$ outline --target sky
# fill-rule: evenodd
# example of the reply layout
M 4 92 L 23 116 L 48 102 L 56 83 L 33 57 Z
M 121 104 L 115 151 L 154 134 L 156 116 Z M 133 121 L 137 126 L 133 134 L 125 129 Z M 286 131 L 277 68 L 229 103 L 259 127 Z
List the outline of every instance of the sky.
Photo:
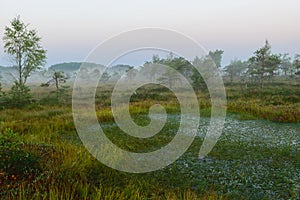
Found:
M 159 27 L 177 31 L 194 39 L 207 50 L 224 49 L 223 65 L 227 65 L 234 58 L 245 60 L 251 56 L 254 51 L 263 45 L 266 39 L 270 41 L 274 53 L 281 53 L 300 54 L 300 8 L 300 0 L 189 0 L 185 1 L 173 0 L 85 0 L 25 0 L 1 0 L 0 15 L 0 37 L 3 37 L 4 29 L 15 16 L 20 15 L 22 20 L 38 31 L 38 35 L 42 37 L 42 45 L 47 51 L 47 66 L 62 62 L 83 61 L 89 53 L 100 43 L 109 38 L 122 32 L 145 27 Z M 3 41 L 0 40 L 0 65 L 10 65 L 9 58 L 3 51 Z M 127 64 L 139 64 L 141 57 L 135 59 L 132 55 Z

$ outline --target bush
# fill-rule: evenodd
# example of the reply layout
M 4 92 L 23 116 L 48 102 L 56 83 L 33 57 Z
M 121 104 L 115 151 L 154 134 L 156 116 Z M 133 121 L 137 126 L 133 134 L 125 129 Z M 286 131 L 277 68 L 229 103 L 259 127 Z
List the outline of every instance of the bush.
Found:
M 0 97 L 2 97 L 3 96 L 2 85 L 0 82 Z
M 2 91 L 2 85 L 0 82 L 0 105 L 2 108 L 5 104 L 5 92 Z
M 23 84 L 18 84 L 20 83 L 16 82 L 15 83 L 12 87 L 10 93 L 9 91 L 10 97 L 10 99 L 9 104 L 16 107 L 21 107 L 25 105 L 30 103 L 32 99 L 32 96 L 31 96 L 29 87 Z
M 3 133 L 0 133 L 0 196 L 3 195 L 11 189 L 18 187 L 18 181 L 21 180 L 30 181 L 39 174 L 40 174 L 41 170 L 38 157 L 22 149 L 23 143 L 15 132 L 10 129 L 6 129 Z

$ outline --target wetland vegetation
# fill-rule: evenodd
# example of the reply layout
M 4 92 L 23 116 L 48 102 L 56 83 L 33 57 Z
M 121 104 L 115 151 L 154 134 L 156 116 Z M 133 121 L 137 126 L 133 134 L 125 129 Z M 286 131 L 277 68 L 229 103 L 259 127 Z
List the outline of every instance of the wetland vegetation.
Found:
M 26 26 L 17 18 L 12 21 L 11 26 L 28 34 L 23 43 L 19 43 L 30 50 L 18 52 L 12 50 L 11 42 L 14 32 L 7 28 L 5 37 L 6 51 L 16 59 L 24 52 L 30 59 L 14 67 L 0 68 L 0 81 L 5 84 L 0 85 L 0 199 L 170 199 L 300 199 L 300 85 L 299 78 L 300 66 L 299 55 L 295 56 L 293 60 L 286 55 L 274 55 L 268 42 L 246 61 L 233 60 L 230 65 L 221 68 L 222 50 L 210 51 L 208 55 L 190 62 L 180 57 L 160 58 L 156 55 L 141 68 L 125 65 L 120 65 L 109 68 L 103 75 L 95 96 L 96 112 L 97 118 L 107 137 L 121 148 L 132 152 L 146 152 L 158 149 L 169 143 L 176 134 L 180 120 L 180 108 L 176 98 L 169 88 L 149 84 L 141 87 L 130 97 L 130 114 L 136 124 L 143 126 L 149 124 L 149 108 L 155 104 L 161 104 L 167 111 L 167 122 L 158 135 L 145 139 L 130 137 L 116 125 L 111 109 L 111 94 L 116 80 L 126 73 L 128 77 L 135 76 L 135 70 L 145 69 L 146 64 L 157 63 L 169 66 L 183 74 L 190 81 L 198 98 L 201 117 L 196 138 L 186 153 L 175 162 L 164 168 L 153 172 L 138 174 L 125 173 L 110 168 L 99 162 L 86 150 L 77 134 L 72 115 L 72 82 L 78 70 L 85 70 L 87 77 L 89 74 L 87 69 L 80 69 L 81 63 L 67 63 L 55 65 L 46 70 L 38 69 L 45 61 L 45 52 L 39 44 L 40 38 L 36 36 L 36 32 L 28 32 Z M 223 132 L 215 147 L 204 159 L 198 159 L 198 153 L 209 125 L 211 110 L 210 96 L 202 76 L 193 70 L 191 64 L 209 65 L 213 61 L 222 72 L 227 98 L 227 115 Z M 165 72 L 156 78 L 172 87 L 180 83 L 172 74 Z M 10 69 L 20 75 L 17 81 L 11 82 L 7 79 Z M 98 65 L 89 63 L 91 75 L 100 73 L 92 68 Z M 30 82 L 30 75 L 41 78 Z M 155 77 L 155 72 L 146 72 Z M 158 113 L 155 117 L 159 119 Z

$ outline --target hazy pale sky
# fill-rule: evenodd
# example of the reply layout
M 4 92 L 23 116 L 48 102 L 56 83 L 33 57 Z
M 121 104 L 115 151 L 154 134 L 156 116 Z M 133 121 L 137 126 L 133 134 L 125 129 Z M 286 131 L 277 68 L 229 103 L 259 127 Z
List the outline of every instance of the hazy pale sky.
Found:
M 42 38 L 42 43 L 47 52 L 47 65 L 63 62 L 76 61 L 83 61 L 86 56 L 97 44 L 110 37 L 124 31 L 145 27 L 158 27 L 176 30 L 193 38 L 208 50 L 221 49 L 225 51 L 223 64 L 227 64 L 233 58 L 247 59 L 253 52 L 264 44 L 264 40 L 268 39 L 275 53 L 289 53 L 293 55 L 300 52 L 300 0 L 190 0 L 186 1 L 172 0 L 153 0 L 149 1 L 143 0 L 84 0 L 79 1 L 73 0 L 1 0 L 0 15 L 0 37 L 3 38 L 4 27 L 8 25 L 11 19 L 19 15 L 24 22 L 29 23 L 31 28 L 37 29 L 38 33 Z M 0 46 L 0 65 L 9 65 L 9 60 L 3 51 L 3 43 L 1 39 Z

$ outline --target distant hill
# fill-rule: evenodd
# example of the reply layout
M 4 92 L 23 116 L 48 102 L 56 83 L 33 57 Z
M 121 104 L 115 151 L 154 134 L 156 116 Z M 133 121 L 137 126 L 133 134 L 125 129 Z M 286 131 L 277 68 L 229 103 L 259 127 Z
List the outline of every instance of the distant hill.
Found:
M 92 68 L 101 66 L 103 65 L 92 63 L 75 62 L 72 62 L 68 63 L 61 63 L 53 65 L 48 68 L 48 71 L 63 71 L 67 73 L 79 71 L 81 65 L 84 64 L 85 67 Z M 111 74 L 116 73 L 121 73 L 121 74 L 127 71 L 131 66 L 129 65 L 116 65 L 107 69 L 107 72 Z
M 75 62 L 71 62 L 67 63 L 60 63 L 50 66 L 48 69 L 34 72 L 31 75 L 28 79 L 28 83 L 39 83 L 47 81 L 48 79 L 52 77 L 53 73 L 53 71 L 63 71 L 69 78 L 69 82 L 74 81 L 82 64 L 84 64 L 84 73 L 88 73 L 91 74 L 95 73 L 94 69 L 99 67 L 104 68 L 102 65 L 93 63 Z M 8 67 L 0 66 L 0 82 L 5 85 L 9 85 L 13 84 L 14 81 L 17 80 L 17 71 L 16 67 Z M 106 69 L 106 71 L 110 76 L 112 80 L 117 79 L 129 69 L 133 66 L 127 65 L 116 65 Z
M 68 63 L 61 63 L 50 66 L 48 70 L 55 71 L 75 71 L 79 70 L 80 67 L 82 63 L 80 62 L 72 62 Z
M 10 66 L 6 67 L 4 66 L 0 66 L 0 72 L 9 72 L 17 70 L 16 69 L 16 67 L 14 66 Z
M 92 63 L 76 62 L 70 62 L 68 63 L 61 63 L 50 66 L 48 70 L 51 71 L 58 71 L 71 72 L 79 70 L 81 65 L 84 64 L 84 67 L 92 68 L 100 66 L 102 66 L 103 65 Z
M 116 65 L 111 67 L 107 69 L 107 72 L 111 74 L 115 73 L 122 74 L 126 72 L 126 71 L 132 67 L 133 66 L 128 65 L 124 65 L 118 64 L 120 65 Z

